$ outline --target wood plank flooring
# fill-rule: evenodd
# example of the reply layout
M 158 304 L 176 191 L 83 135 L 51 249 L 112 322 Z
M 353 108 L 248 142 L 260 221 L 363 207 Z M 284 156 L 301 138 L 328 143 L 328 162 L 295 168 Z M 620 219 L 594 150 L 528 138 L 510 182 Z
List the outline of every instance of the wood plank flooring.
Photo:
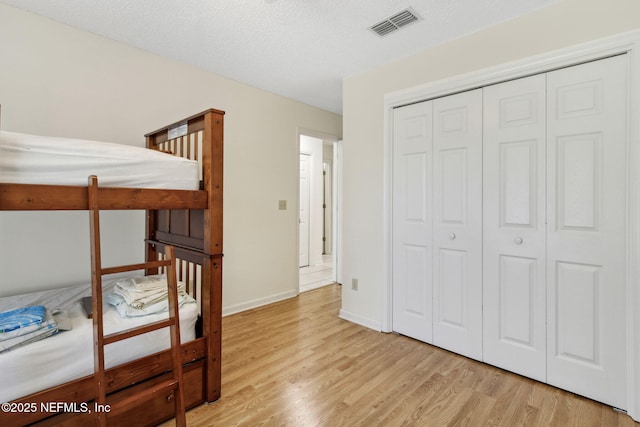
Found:
M 399 335 L 376 332 L 338 318 L 341 290 L 339 285 L 332 285 L 302 294 L 298 297 L 223 318 L 223 351 L 222 396 L 218 402 L 198 406 L 187 413 L 188 426 L 492 426 L 640 426 L 628 416 L 602 404 Z M 172 420 L 162 426 L 173 426 Z

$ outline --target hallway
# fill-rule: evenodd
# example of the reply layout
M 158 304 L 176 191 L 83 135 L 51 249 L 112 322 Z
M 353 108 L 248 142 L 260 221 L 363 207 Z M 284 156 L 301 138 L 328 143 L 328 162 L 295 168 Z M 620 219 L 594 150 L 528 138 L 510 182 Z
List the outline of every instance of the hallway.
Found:
M 300 268 L 299 273 L 299 291 L 304 292 L 334 283 L 333 264 L 331 255 L 323 255 L 323 262 L 320 264 Z

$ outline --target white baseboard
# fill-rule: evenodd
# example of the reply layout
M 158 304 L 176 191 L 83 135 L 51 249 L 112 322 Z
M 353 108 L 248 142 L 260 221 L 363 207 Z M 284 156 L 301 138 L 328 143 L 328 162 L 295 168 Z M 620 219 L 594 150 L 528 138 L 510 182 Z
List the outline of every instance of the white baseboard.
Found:
M 226 316 L 255 308 L 290 298 L 296 297 L 299 293 L 295 290 L 292 290 L 262 298 L 257 299 L 234 305 L 222 308 L 222 317 Z
M 352 313 L 341 309 L 339 313 L 339 318 L 352 322 L 376 331 L 382 331 L 381 323 Z

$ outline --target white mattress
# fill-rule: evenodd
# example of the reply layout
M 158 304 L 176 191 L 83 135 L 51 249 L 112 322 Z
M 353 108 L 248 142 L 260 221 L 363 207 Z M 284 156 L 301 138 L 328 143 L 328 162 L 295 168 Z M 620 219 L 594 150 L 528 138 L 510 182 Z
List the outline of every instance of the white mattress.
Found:
M 51 337 L 0 354 L 0 402 L 4 403 L 44 389 L 92 374 L 93 370 L 92 319 L 87 319 L 80 302 L 81 297 L 91 295 L 90 285 L 83 285 L 17 296 L 0 298 L 0 311 L 30 305 L 41 304 L 52 310 L 58 308 L 66 310 L 72 321 L 73 327 L 72 331 L 63 331 Z M 170 341 L 168 327 L 157 331 L 105 346 L 105 364 L 107 368 L 169 348 Z M 112 306 L 104 304 L 104 327 L 107 334 L 166 318 L 168 313 L 123 319 Z M 198 313 L 197 302 L 184 303 L 180 310 L 181 343 L 195 339 L 195 325 Z M 104 291 L 108 291 L 112 285 L 105 284 Z
M 100 186 L 116 187 L 161 188 L 195 190 L 199 188 L 199 167 L 197 162 L 157 151 L 134 146 L 86 140 L 39 136 L 4 131 L 0 131 L 0 182 L 30 184 L 69 185 L 86 186 L 90 175 L 97 175 Z

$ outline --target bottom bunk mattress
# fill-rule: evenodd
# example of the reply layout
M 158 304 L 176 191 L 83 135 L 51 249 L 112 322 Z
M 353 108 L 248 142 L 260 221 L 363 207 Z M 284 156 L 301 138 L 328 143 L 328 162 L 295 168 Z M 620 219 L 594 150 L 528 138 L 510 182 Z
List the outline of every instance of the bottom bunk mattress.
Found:
M 72 329 L 62 331 L 50 337 L 5 351 L 0 353 L 0 403 L 8 402 L 42 390 L 93 374 L 93 321 L 88 318 L 82 303 L 82 298 L 91 295 L 91 285 L 76 286 L 22 295 L 0 298 L 0 312 L 33 305 L 43 305 L 50 311 L 62 313 L 57 319 Z M 168 327 L 156 331 L 105 346 L 105 367 L 109 368 L 169 348 L 170 340 Z M 167 318 L 167 312 L 131 317 L 122 317 L 116 309 L 104 302 L 104 329 L 105 335 Z M 188 296 L 180 308 L 180 327 L 182 343 L 195 339 L 195 326 L 198 315 L 198 304 Z M 111 293 L 116 281 L 104 285 L 103 290 L 105 294 Z

